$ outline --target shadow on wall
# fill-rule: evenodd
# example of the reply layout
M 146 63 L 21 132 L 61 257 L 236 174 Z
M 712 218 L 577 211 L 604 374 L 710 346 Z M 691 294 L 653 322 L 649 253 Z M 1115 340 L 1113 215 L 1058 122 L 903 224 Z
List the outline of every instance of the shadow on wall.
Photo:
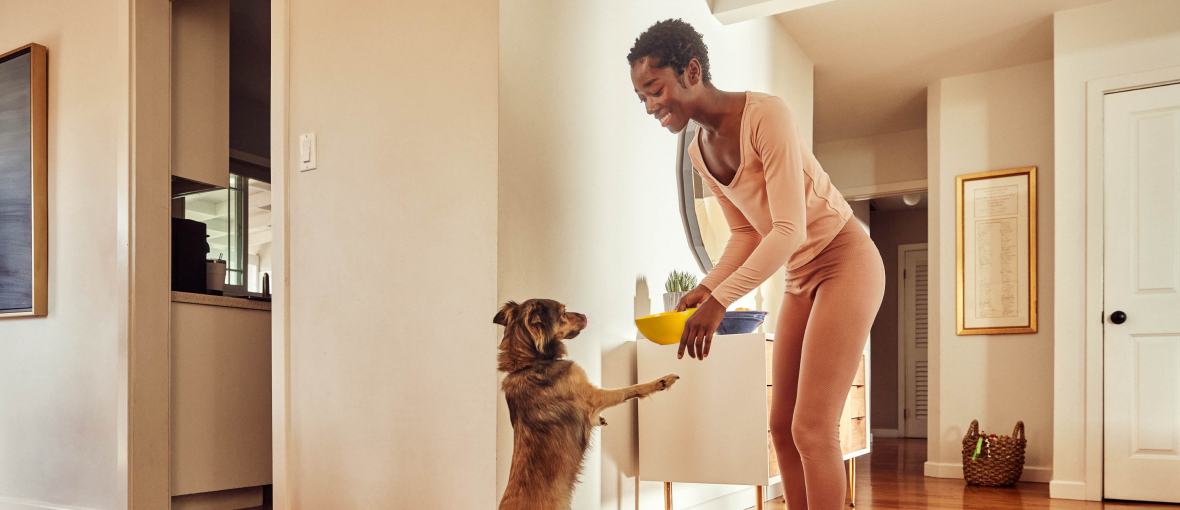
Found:
M 603 491 L 616 494 L 618 509 L 635 507 L 623 505 L 629 495 L 635 498 L 634 505 L 638 506 L 638 423 L 637 402 L 633 401 L 603 412 L 603 417 L 609 425 L 600 428 L 600 441 L 604 474 L 610 472 L 608 465 L 614 465 L 613 480 L 602 479 Z M 603 353 L 602 366 L 616 368 L 602 371 L 602 384 L 603 388 L 619 388 L 636 384 L 636 342 L 626 341 L 611 350 Z M 652 302 L 646 277 L 641 276 L 636 279 L 634 303 L 634 313 L 635 319 L 652 314 Z M 645 341 L 637 331 L 635 341 Z M 615 484 L 612 489 L 606 488 L 609 484 Z

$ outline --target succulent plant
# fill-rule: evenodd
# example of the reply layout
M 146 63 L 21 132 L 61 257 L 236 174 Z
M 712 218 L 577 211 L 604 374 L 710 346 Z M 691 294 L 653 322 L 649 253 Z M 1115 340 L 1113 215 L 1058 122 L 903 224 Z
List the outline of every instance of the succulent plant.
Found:
M 676 271 L 675 270 L 670 273 L 665 286 L 666 292 L 686 292 L 693 289 L 697 286 L 697 277 L 691 273 Z

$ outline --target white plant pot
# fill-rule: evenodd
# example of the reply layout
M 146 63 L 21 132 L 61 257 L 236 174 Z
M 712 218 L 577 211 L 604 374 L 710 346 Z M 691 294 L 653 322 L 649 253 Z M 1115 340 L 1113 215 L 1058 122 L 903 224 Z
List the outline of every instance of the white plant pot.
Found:
M 663 294 L 664 308 L 664 312 L 670 312 L 675 310 L 678 303 L 689 291 L 682 291 L 680 292 L 672 292 Z

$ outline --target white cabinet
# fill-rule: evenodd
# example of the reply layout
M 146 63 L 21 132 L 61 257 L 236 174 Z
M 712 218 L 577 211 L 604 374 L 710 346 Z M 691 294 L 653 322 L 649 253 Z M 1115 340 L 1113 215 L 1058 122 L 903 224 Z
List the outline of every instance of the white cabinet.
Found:
M 647 481 L 767 486 L 778 482 L 778 467 L 769 438 L 769 404 L 773 388 L 770 382 L 773 335 L 755 333 L 750 334 L 715 336 L 709 356 L 704 362 L 689 358 L 676 359 L 678 345 L 660 345 L 641 339 L 637 347 L 638 381 L 643 382 L 673 373 L 681 377 L 674 388 L 639 402 L 639 479 Z M 846 460 L 868 453 L 868 355 L 862 355 L 860 369 L 849 392 L 840 425 L 841 446 Z

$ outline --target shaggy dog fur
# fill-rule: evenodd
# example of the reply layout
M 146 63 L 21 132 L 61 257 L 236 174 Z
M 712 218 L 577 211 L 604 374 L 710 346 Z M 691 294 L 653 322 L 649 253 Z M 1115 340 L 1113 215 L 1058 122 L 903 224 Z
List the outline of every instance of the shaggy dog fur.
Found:
M 577 336 L 588 324 L 583 314 L 567 312 L 563 304 L 550 300 L 533 299 L 520 304 L 508 302 L 495 317 L 494 322 L 505 327 L 504 337 L 499 347 L 499 370 L 508 374 L 503 383 L 514 433 L 514 444 L 509 481 L 498 510 L 562 510 L 570 508 L 572 494 L 594 426 L 607 424 L 599 415 L 605 409 L 670 388 L 679 377 L 674 374 L 654 381 L 621 389 L 603 390 L 592 385 L 583 370 L 571 361 L 562 359 L 567 352 L 563 341 Z

